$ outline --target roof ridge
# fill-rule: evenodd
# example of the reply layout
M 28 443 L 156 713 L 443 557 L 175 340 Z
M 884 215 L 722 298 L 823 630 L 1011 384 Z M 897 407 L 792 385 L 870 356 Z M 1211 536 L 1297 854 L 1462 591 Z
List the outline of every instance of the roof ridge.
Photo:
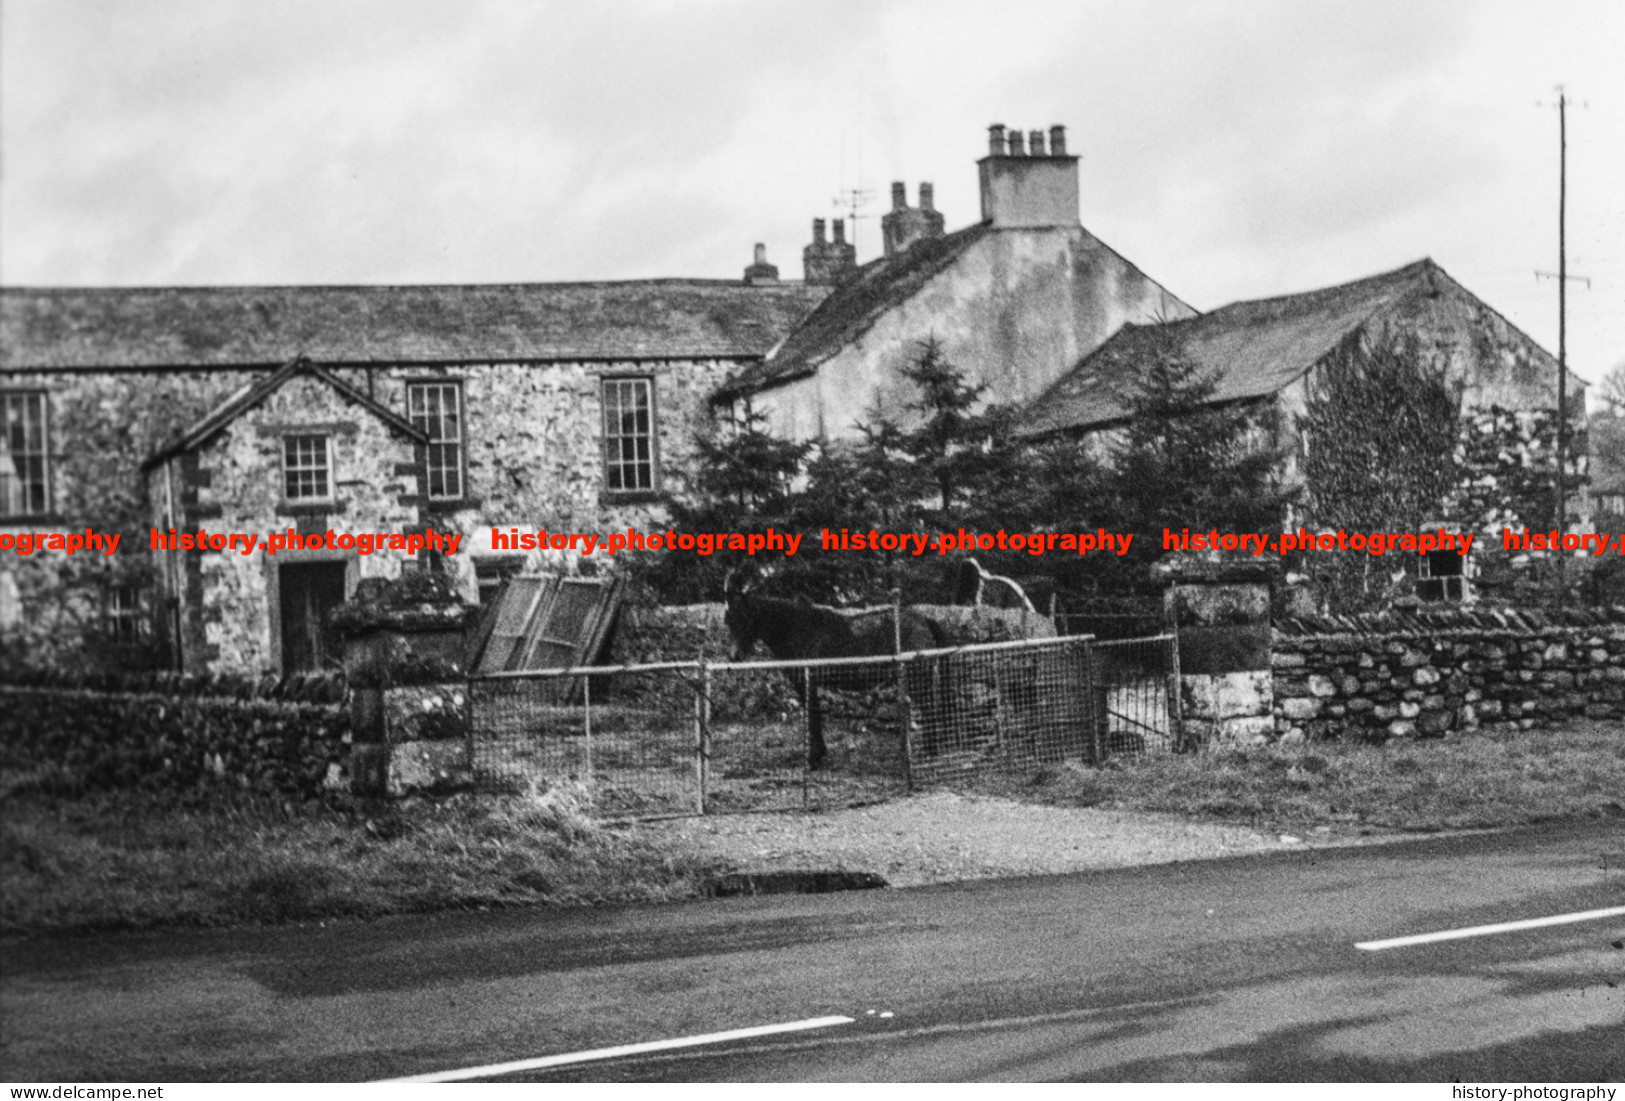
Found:
M 763 292 L 806 289 L 811 285 L 802 280 L 784 280 L 770 284 L 753 284 L 737 279 L 682 277 L 652 277 L 640 279 L 428 283 L 338 283 L 168 284 L 145 284 L 122 286 L 67 286 L 20 284 L 0 284 L 0 294 L 21 293 L 40 295 L 90 294 L 120 294 L 184 292 L 190 294 L 232 294 L 248 292 L 291 291 L 436 291 L 602 287 L 690 286 L 703 288 L 716 287 Z
M 1430 268 L 1443 271 L 1430 257 L 1425 257 L 1396 268 L 1342 283 L 1327 285 L 1309 290 L 1252 299 L 1241 299 L 1226 303 L 1199 316 L 1212 317 L 1224 311 L 1244 306 L 1259 305 L 1313 297 L 1317 295 L 1349 290 L 1393 278 L 1414 269 L 1419 273 Z
M 258 380 L 239 388 L 140 464 L 143 471 L 149 470 L 170 458 L 205 445 L 245 413 L 257 406 L 296 375 L 306 375 L 326 384 L 345 400 L 359 405 L 380 419 L 389 427 L 421 444 L 428 441 L 423 431 L 375 399 L 334 376 L 304 355 L 299 355 Z

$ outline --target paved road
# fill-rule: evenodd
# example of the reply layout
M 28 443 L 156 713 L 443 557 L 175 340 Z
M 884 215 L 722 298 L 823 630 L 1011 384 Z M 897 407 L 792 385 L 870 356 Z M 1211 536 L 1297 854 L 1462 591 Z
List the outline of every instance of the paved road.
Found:
M 906 890 L 743 899 L 594 911 L 512 911 L 302 928 L 150 935 L 6 946 L 0 993 L 0 1079 L 31 1080 L 382 1079 L 828 1015 L 855 1021 L 817 1031 L 506 1076 L 510 1079 L 781 1079 L 1610 1080 L 1625 1078 L 1625 917 L 1371 952 L 1355 942 L 1625 905 L 1625 824 L 1614 820 L 1528 831 Z

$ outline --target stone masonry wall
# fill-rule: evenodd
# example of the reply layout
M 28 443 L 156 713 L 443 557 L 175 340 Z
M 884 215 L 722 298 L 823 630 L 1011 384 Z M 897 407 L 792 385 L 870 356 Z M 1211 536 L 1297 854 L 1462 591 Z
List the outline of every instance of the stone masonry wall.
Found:
M 143 656 L 107 637 L 104 615 L 109 591 L 120 585 L 148 588 L 152 580 L 151 563 L 144 551 L 149 518 L 139 469 L 142 461 L 175 433 L 204 414 L 252 375 L 249 371 L 80 371 L 45 373 L 0 372 L 0 389 L 40 390 L 46 392 L 51 513 L 22 520 L 0 520 L 0 530 L 42 533 L 93 530 L 121 535 L 117 554 L 41 552 L 0 557 L 0 664 L 76 668 L 127 668 L 143 665 Z
M 1514 724 L 1527 729 L 1542 721 L 1579 716 L 1608 719 L 1625 718 L 1625 607 L 1562 613 L 1468 610 L 1400 615 L 1299 619 L 1278 624 L 1274 633 L 1273 669 L 1276 734 L 1281 743 L 1349 736 L 1380 742 L 1392 738 L 1444 736 L 1488 724 Z
M 15 777 L 30 776 L 47 789 L 70 790 L 125 788 L 180 790 L 218 783 L 263 793 L 308 798 L 349 787 L 351 737 L 342 677 L 312 676 L 253 682 L 243 678 L 194 678 L 170 674 L 110 675 L 86 678 L 35 672 L 0 682 L 0 768 Z
M 407 383 L 429 379 L 461 380 L 467 420 L 467 489 L 462 500 L 419 501 L 425 524 L 465 534 L 465 553 L 445 563 L 466 599 L 477 599 L 476 559 L 505 553 L 491 548 L 491 528 L 606 533 L 629 527 L 649 529 L 666 521 L 665 499 L 683 490 L 694 459 L 694 431 L 709 418 L 708 396 L 739 364 L 723 360 L 658 360 L 542 364 L 494 363 L 433 367 L 406 365 L 375 369 L 335 372 L 358 389 L 370 390 L 379 402 L 405 415 Z M 605 489 L 601 387 L 605 377 L 652 379 L 655 414 L 657 484 L 653 492 L 612 493 Z M 601 554 L 589 560 L 570 552 L 534 552 L 529 565 L 552 571 L 606 566 Z
M 418 526 L 417 506 L 402 500 L 417 492 L 411 442 L 395 433 L 371 413 L 342 398 L 333 388 L 312 377 L 295 377 L 231 423 L 215 439 L 195 452 L 171 461 L 183 470 L 178 481 L 196 493 L 176 521 L 183 530 L 254 533 L 264 537 L 279 531 L 404 534 Z M 272 557 L 262 548 L 245 555 L 236 547 L 220 551 L 150 551 L 150 538 L 131 548 L 159 560 L 172 555 L 182 560 L 186 584 L 181 596 L 182 651 L 188 673 L 247 673 L 276 668 L 280 657 L 277 600 L 277 568 L 288 563 L 321 560 L 344 562 L 351 592 L 361 578 L 398 576 L 407 553 L 381 550 L 368 555 L 338 551 L 283 551 Z M 320 504 L 288 503 L 283 499 L 282 438 L 286 433 L 320 431 L 331 438 L 333 501 Z M 167 472 L 154 470 L 154 497 Z
M 491 527 L 590 532 L 663 524 L 667 497 L 682 490 L 692 462 L 694 431 L 709 415 L 707 397 L 741 362 L 722 358 L 541 363 L 383 364 L 367 367 L 320 366 L 405 417 L 408 381 L 443 378 L 462 381 L 464 398 L 467 481 L 462 499 L 430 502 L 421 496 L 422 448 L 400 440 L 373 440 L 377 421 L 355 408 L 330 408 L 332 395 L 301 381 L 286 386 L 259 412 L 246 414 L 193 470 L 159 470 L 144 483 L 140 463 L 238 389 L 273 369 L 0 372 L 0 386 L 48 392 L 52 514 L 2 525 L 7 531 L 115 530 L 124 536 L 116 556 L 8 555 L 0 564 L 0 664 L 130 667 L 130 654 L 115 654 L 103 663 L 88 648 L 113 586 L 132 584 L 148 592 L 147 606 L 162 631 L 170 623 L 162 602 L 166 569 L 148 553 L 147 528 L 163 522 L 164 477 L 202 508 L 201 515 L 171 515 L 170 520 L 224 530 L 269 531 L 299 525 L 276 513 L 272 438 L 255 434 L 260 422 L 338 422 L 355 426 L 335 440 L 351 468 L 339 493 L 353 500 L 351 520 L 382 521 L 381 531 L 431 527 L 465 535 L 460 554 L 443 562 L 468 600 L 477 598 L 476 561 L 504 553 L 490 548 Z M 181 652 L 203 658 L 190 669 L 258 671 L 270 668 L 272 589 L 258 554 L 240 562 L 196 560 L 189 577 L 174 576 L 167 588 L 183 603 L 210 590 L 204 603 L 181 610 Z M 605 376 L 649 378 L 653 381 L 658 482 L 655 492 L 610 494 L 605 487 L 601 386 Z M 550 570 L 591 568 L 604 562 L 548 551 L 529 564 Z M 395 575 L 399 563 L 381 555 L 354 570 L 354 577 Z M 374 441 L 385 444 L 376 464 L 365 469 Z

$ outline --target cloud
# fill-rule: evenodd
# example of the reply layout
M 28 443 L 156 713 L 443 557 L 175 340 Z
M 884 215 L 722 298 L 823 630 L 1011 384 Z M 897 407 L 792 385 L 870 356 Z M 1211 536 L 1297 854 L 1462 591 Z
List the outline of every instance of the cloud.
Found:
M 855 233 L 870 256 L 890 180 L 932 180 L 951 227 L 978 216 L 975 165 L 992 121 L 1028 129 L 1064 123 L 1081 158 L 1083 222 L 1176 292 L 1203 306 L 1355 278 L 1429 254 L 1545 343 L 1554 344 L 1550 286 L 1536 285 L 1531 269 L 1554 264 L 1552 119 L 1534 106 L 1561 73 L 1594 100 L 1589 116 L 1574 120 L 1572 246 L 1621 299 L 1625 227 L 1616 181 L 1625 173 L 1625 81 L 1617 72 L 1625 26 L 1620 4 L 1326 2 L 1078 3 L 1049 0 L 763 3 L 729 0 L 603 5 L 522 2 L 121 0 L 9 0 L 0 9 L 0 218 L 6 227 L 0 281 L 53 284 L 553 280 L 685 275 L 737 278 L 757 240 L 790 276 L 812 217 L 837 215 L 836 194 L 859 187 L 872 193 Z M 1625 349 L 1625 320 L 1589 302 L 1573 306 L 1571 347 L 1605 366 Z

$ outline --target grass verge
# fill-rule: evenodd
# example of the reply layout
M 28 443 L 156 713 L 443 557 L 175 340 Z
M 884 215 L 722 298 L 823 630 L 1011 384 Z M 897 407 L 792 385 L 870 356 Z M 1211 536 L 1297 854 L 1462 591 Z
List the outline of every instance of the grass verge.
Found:
M 1100 768 L 1070 766 L 1048 771 L 1026 784 L 991 785 L 988 792 L 1054 805 L 1110 807 L 1175 813 L 1275 829 L 1299 830 L 1316 828 L 1412 831 L 1507 827 L 1561 818 L 1625 814 L 1625 726 L 1581 720 L 1543 729 L 1475 732 L 1446 739 L 1374 745 L 1338 742 L 1189 755 L 1116 757 Z
M 575 905 L 693 897 L 710 871 L 598 826 L 589 816 L 582 790 L 564 787 L 523 796 L 466 795 L 383 804 L 341 801 L 300 806 L 236 793 L 202 792 L 177 803 L 176 797 L 124 792 L 63 797 L 40 792 L 13 779 L 0 823 L 0 932 L 19 933 L 154 926 L 284 922 L 512 905 Z

